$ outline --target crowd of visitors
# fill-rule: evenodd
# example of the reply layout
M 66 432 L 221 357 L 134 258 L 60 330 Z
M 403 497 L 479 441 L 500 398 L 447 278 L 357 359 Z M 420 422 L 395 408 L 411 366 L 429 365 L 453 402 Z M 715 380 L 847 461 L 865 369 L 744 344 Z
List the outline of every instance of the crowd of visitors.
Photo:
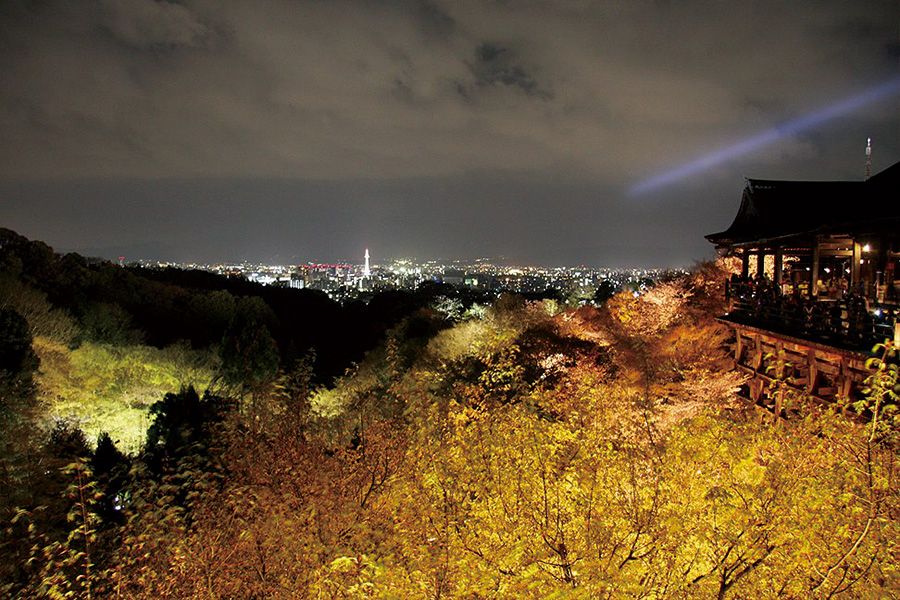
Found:
M 758 324 L 771 330 L 835 345 L 857 347 L 870 345 L 882 338 L 892 329 L 896 314 L 893 309 L 880 308 L 873 309 L 865 297 L 834 281 L 834 288 L 840 292 L 822 297 L 811 298 L 796 287 L 789 293 L 784 293 L 782 289 L 767 277 L 744 278 L 734 275 L 728 284 L 728 295 L 734 305 L 728 317 L 749 324 Z

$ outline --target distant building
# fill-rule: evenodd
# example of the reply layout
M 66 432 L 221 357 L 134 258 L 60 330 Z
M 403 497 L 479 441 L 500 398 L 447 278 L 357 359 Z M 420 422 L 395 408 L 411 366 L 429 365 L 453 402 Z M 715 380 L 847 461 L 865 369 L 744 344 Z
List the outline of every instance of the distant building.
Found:
M 455 286 L 462 285 L 465 279 L 465 273 L 463 270 L 455 269 L 445 269 L 442 275 L 442 282 L 446 284 Z

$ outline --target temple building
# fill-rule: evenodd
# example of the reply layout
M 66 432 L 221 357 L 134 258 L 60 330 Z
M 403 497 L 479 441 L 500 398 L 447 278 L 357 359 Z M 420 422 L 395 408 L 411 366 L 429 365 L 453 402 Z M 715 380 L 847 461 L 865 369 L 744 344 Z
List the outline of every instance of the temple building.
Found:
M 900 340 L 900 327 L 895 326 L 900 310 L 900 162 L 865 181 L 792 181 L 748 180 L 735 219 L 727 230 L 705 236 L 724 255 L 741 259 L 741 275 L 732 277 L 728 287 L 730 311 L 720 319 L 735 331 L 734 366 L 752 376 L 746 392 L 753 401 L 781 414 L 782 392 L 773 397 L 767 391 L 790 383 L 798 391 L 824 402 L 843 401 L 857 396 L 868 373 L 864 365 L 876 343 L 891 339 Z

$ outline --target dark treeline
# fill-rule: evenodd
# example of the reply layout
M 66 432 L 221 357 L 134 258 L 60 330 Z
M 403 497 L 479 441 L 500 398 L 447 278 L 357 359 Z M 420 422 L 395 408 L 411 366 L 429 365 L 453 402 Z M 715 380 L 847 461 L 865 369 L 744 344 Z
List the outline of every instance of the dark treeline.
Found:
M 7 229 L 0 229 L 0 276 L 14 279 L 43 292 L 53 306 L 69 312 L 81 327 L 81 338 L 114 344 L 142 343 L 161 348 L 185 340 L 195 349 L 220 344 L 235 319 L 249 320 L 252 327 L 264 328 L 277 344 L 279 366 L 286 370 L 311 353 L 315 356 L 314 371 L 315 380 L 326 384 L 364 356 L 396 323 L 442 296 L 459 298 L 465 305 L 486 300 L 482 296 L 434 283 L 413 291 L 387 291 L 375 294 L 368 304 L 360 301 L 342 305 L 330 299 L 324 292 L 265 286 L 239 278 L 230 278 L 203 271 L 171 268 L 157 269 L 134 266 L 122 267 L 107 261 L 86 258 L 74 253 L 61 255 L 42 242 L 29 240 Z

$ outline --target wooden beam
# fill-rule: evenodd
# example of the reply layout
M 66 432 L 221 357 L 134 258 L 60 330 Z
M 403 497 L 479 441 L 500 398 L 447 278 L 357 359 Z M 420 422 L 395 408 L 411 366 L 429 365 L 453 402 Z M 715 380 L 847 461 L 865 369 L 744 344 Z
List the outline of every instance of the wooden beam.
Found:
M 758 335 L 754 335 L 755 349 L 755 353 L 752 365 L 755 372 L 760 372 L 763 362 L 763 356 L 762 341 L 761 336 L 757 334 Z
M 889 262 L 888 251 L 888 247 L 890 243 L 886 235 L 882 235 L 878 241 L 876 264 L 875 283 L 875 297 L 877 302 L 882 303 L 887 297 L 887 267 Z
M 782 285 L 783 256 L 781 246 L 775 248 L 774 253 L 774 258 L 773 281 L 779 294 L 781 293 Z

